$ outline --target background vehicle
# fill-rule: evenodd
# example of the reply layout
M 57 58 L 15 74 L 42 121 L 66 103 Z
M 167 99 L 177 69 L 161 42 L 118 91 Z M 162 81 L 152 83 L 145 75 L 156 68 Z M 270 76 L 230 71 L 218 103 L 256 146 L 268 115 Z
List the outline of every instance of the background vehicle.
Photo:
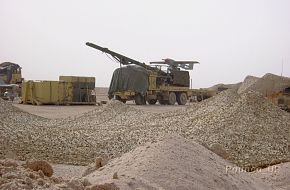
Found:
M 193 65 L 199 63 L 196 61 L 175 61 L 171 59 L 165 59 L 161 62 L 151 62 L 152 65 L 148 65 L 135 60 L 100 46 L 87 42 L 86 45 L 101 51 L 110 55 L 122 65 L 126 66 L 118 68 L 114 71 L 108 93 L 110 99 L 114 98 L 125 103 L 127 101 L 134 100 L 137 105 L 142 105 L 146 104 L 146 100 L 150 104 L 156 104 L 157 100 L 162 105 L 168 104 L 173 106 L 176 102 L 180 105 L 185 105 L 190 97 L 195 96 L 197 100 L 205 99 L 212 96 L 211 93 L 205 90 L 198 90 L 190 89 L 190 78 L 188 70 L 193 70 Z M 166 66 L 166 70 L 162 70 L 160 66 Z
M 0 64 L 0 81 L 1 79 L 2 83 L 9 84 L 21 84 L 23 80 L 21 73 L 21 67 L 17 64 L 9 62 L 4 62 Z
M 15 97 L 20 96 L 21 92 L 21 85 L 23 80 L 21 72 L 21 67 L 17 64 L 9 62 L 4 62 L 0 64 L 0 98 L 2 98 L 6 100 L 13 100 L 14 98 Z

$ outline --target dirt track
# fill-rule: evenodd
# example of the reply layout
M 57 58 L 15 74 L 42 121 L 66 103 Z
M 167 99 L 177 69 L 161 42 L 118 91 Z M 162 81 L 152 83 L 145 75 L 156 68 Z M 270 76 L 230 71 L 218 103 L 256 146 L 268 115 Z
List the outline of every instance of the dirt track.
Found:
M 70 117 L 75 116 L 94 110 L 97 106 L 59 106 L 49 105 L 37 106 L 29 105 L 17 104 L 13 104 L 17 107 L 23 110 L 32 114 L 51 119 L 62 118 Z M 127 104 L 137 109 L 139 109 L 143 111 L 154 113 L 161 113 L 178 110 L 188 106 L 187 105 L 183 106 L 175 105 L 169 105 L 163 106 L 156 104 L 158 105 L 147 105 L 139 106 L 136 105 L 132 102 L 128 102 Z
M 93 110 L 97 107 L 95 106 L 87 106 L 83 105 L 79 106 L 78 105 L 72 106 L 61 106 L 49 105 L 37 106 L 29 105 L 17 104 L 13 104 L 17 107 L 23 110 L 32 114 L 40 116 L 45 118 L 54 119 L 71 117 L 76 116 Z M 184 106 L 174 105 L 170 105 L 162 106 L 157 103 L 156 105 L 144 105 L 140 106 L 139 104 L 138 106 L 132 101 L 128 101 L 127 104 L 137 109 L 139 109 L 143 111 L 154 113 L 163 113 L 171 111 L 175 111 L 181 109 L 190 105 L 188 102 L 188 104 Z M 108 88 L 102 87 L 96 87 L 97 100 L 98 102 L 102 101 L 106 101 L 108 102 L 109 100 L 107 96 L 108 92 Z
M 32 114 L 47 118 L 52 119 L 60 118 L 64 118 L 78 115 L 92 110 L 95 109 L 95 106 L 65 106 L 45 105 L 41 106 L 27 105 L 19 104 L 15 104 L 13 105 L 23 110 Z

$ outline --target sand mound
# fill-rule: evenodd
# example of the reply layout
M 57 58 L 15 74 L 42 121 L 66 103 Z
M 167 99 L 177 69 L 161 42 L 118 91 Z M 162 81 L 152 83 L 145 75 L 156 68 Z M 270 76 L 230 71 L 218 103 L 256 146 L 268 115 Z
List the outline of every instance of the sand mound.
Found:
M 237 167 L 221 158 L 207 149 L 196 143 L 190 142 L 178 136 L 170 136 L 156 143 L 150 144 L 136 148 L 135 150 L 125 154 L 121 157 L 113 160 L 104 167 L 93 173 L 85 177 L 93 184 L 98 183 L 114 183 L 121 189 L 135 189 L 139 188 L 150 189 L 226 189 L 228 190 L 233 189 L 244 189 L 242 190 L 251 189 L 269 189 L 258 180 L 254 181 L 247 173 L 239 173 L 234 172 Z M 113 179 L 113 178 L 114 174 L 118 176 Z
M 247 92 L 253 90 L 251 91 L 256 91 L 264 95 L 265 96 L 272 95 L 270 94 L 276 93 L 285 89 L 286 88 L 290 87 L 290 78 L 278 76 L 270 73 L 266 74 L 261 78 L 259 79 L 254 78 L 256 79 L 251 78 L 250 83 L 247 79 L 246 81 L 247 77 L 245 80 L 246 83 L 241 86 L 239 90 L 239 93 Z M 246 87 L 244 87 L 247 82 L 251 84 L 252 85 L 246 85 Z
M 289 162 L 287 163 L 280 164 L 273 166 L 271 166 L 267 168 L 253 172 L 252 175 L 253 176 L 260 179 L 265 182 L 265 183 L 270 185 L 272 189 L 281 190 L 289 190 L 290 188 L 290 180 L 289 182 L 290 176 L 290 164 Z
M 98 156 L 95 160 L 95 162 L 90 164 L 91 165 L 88 165 L 86 169 L 82 175 L 83 176 L 85 176 L 95 171 L 101 167 L 105 166 L 107 162 L 103 159 L 99 157 Z
M 116 184 L 112 183 L 104 183 L 106 184 L 101 184 L 93 185 L 89 187 L 86 188 L 86 190 L 120 190 L 120 189 Z

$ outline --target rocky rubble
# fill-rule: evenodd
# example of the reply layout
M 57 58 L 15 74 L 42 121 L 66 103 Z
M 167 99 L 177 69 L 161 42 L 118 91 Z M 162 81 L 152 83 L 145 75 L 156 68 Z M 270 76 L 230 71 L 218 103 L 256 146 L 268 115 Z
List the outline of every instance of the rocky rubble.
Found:
M 110 184 L 102 183 L 93 185 L 86 179 L 77 178 L 65 179 L 61 177 L 57 177 L 50 175 L 52 171 L 52 166 L 45 161 L 39 160 L 30 161 L 23 164 L 10 159 L 8 160 L 0 160 L 0 190 L 14 189 L 29 190 L 35 189 L 44 190 L 63 190 L 61 189 L 70 190 L 119 190 L 114 184 Z
M 45 170 L 39 170 L 35 171 L 30 169 L 30 168 L 20 164 L 13 160 L 1 160 L 0 163 L 0 189 L 55 189 L 61 189 L 57 187 L 62 185 L 61 184 L 65 182 L 60 178 L 50 177 L 48 177 L 43 173 L 47 171 Z

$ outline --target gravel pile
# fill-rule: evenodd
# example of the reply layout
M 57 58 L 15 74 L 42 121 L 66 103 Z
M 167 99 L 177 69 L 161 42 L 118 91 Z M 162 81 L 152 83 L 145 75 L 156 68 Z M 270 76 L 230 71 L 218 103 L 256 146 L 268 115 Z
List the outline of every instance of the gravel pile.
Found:
M 244 92 L 249 89 L 252 85 L 256 83 L 259 79 L 258 77 L 252 76 L 251 77 L 250 75 L 246 77 L 239 88 L 238 87 L 238 92 L 239 94 Z
M 220 96 L 216 97 L 208 102 L 204 102 L 189 120 L 184 127 L 188 129 L 183 132 L 185 137 L 197 141 L 218 153 L 225 158 L 231 160 L 238 165 L 249 170 L 289 160 L 289 139 L 290 115 L 277 107 L 270 103 L 259 94 L 254 92 L 250 92 L 240 95 L 237 94 L 235 90 L 225 92 Z
M 232 161 L 242 167 L 253 169 L 289 160 L 289 130 L 290 118 L 289 114 L 270 103 L 259 94 L 252 92 L 238 94 L 236 89 L 232 89 L 223 92 L 214 97 L 179 111 L 161 114 L 153 114 L 141 111 L 117 101 L 113 101 L 108 104 L 78 117 L 54 120 L 45 119 L 26 113 L 14 108 L 9 104 L 3 103 L 10 108 L 4 108 L 1 101 L 1 117 L 7 119 L 1 120 L 0 147 L 0 158 L 4 158 L 9 155 L 16 159 L 26 160 L 32 158 L 42 160 L 47 160 L 53 163 L 62 163 L 84 165 L 91 163 L 95 157 L 110 158 L 118 157 L 146 142 L 153 142 L 169 134 L 176 133 L 188 139 L 196 141 L 212 150 L 223 157 Z M 9 119 L 5 117 L 8 113 Z
M 270 73 L 267 73 L 269 74 L 265 74 L 262 78 L 256 79 L 258 78 L 252 78 L 249 80 L 248 81 L 246 77 L 244 84 L 246 84 L 246 87 L 243 87 L 244 85 L 241 86 L 239 90 L 239 94 L 240 93 L 251 91 L 256 91 L 264 95 L 265 96 L 271 95 L 272 94 L 283 90 L 286 88 L 290 87 L 290 78 L 278 76 Z M 246 83 L 248 82 L 249 84 Z
M 6 101 L 0 98 L 0 122 L 8 124 L 16 125 L 20 125 L 32 123 L 38 125 L 42 125 L 49 121 L 48 119 L 44 118 L 25 112 L 18 108 L 13 106 L 11 102 Z
M 126 152 L 139 145 L 144 138 L 140 138 L 131 132 L 131 128 L 138 127 L 139 123 L 145 124 L 140 120 L 147 120 L 147 122 L 154 117 L 149 113 L 145 113 L 139 110 L 132 108 L 117 101 L 113 101 L 104 107 L 98 107 L 94 110 L 78 117 L 64 119 L 52 120 L 42 118 L 24 112 L 12 106 L 11 104 L 1 101 L 1 116 L 7 119 L 1 120 L 0 147 L 0 158 L 8 157 L 16 159 L 25 160 L 32 158 L 43 160 L 44 159 L 54 163 L 64 163 L 85 165 L 92 161 L 92 159 L 98 156 L 109 158 L 120 156 L 122 153 Z

